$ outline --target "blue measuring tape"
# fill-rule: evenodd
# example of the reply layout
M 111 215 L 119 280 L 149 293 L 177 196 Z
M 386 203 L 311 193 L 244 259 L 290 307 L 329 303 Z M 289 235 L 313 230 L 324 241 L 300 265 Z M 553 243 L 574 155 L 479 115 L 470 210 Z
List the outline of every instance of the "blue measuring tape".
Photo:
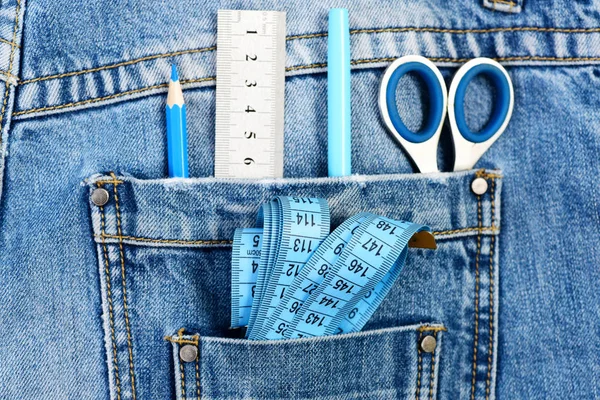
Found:
M 234 238 L 232 266 L 232 326 L 243 326 L 243 322 L 248 322 L 247 338 L 257 340 L 308 337 L 360 331 L 390 290 L 405 264 L 409 240 L 418 232 L 429 231 L 429 227 L 404 221 L 398 221 L 368 213 L 360 213 L 341 224 L 334 232 L 327 236 L 329 229 L 329 210 L 325 200 L 317 199 L 279 197 L 261 207 L 258 219 L 259 228 L 237 230 Z M 260 242 L 261 251 L 257 253 L 255 245 Z M 253 303 L 248 317 L 248 302 Z M 252 295 L 253 281 L 255 285 L 253 300 Z M 262 231 L 262 238 L 255 237 Z
M 319 246 L 328 234 L 330 229 L 329 208 L 326 200 L 314 198 L 284 197 L 278 197 L 261 207 L 258 217 L 258 226 L 263 225 L 263 246 L 259 263 L 255 292 L 255 299 L 252 305 L 247 333 L 248 339 L 259 339 L 259 333 L 271 316 L 295 277 L 302 269 L 312 254 Z
M 249 324 L 250 312 L 253 302 L 257 277 L 262 245 L 263 229 L 257 228 L 236 229 L 234 234 L 232 256 L 232 273 L 231 300 L 232 304 L 231 313 L 231 327 L 243 327 Z

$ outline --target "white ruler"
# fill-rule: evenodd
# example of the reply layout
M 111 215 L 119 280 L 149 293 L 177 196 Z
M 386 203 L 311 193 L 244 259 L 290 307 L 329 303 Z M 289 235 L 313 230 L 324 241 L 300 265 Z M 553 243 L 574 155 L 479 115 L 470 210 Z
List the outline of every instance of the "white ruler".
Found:
M 283 177 L 284 112 L 285 58 L 285 12 L 260 11 L 218 10 L 217 66 L 216 111 L 215 176 L 219 178 L 274 178 Z

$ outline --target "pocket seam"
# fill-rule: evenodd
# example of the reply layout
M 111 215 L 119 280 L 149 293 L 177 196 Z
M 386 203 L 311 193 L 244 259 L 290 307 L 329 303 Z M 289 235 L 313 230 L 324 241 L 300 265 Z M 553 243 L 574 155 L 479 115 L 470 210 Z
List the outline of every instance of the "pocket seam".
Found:
M 234 242 L 232 240 L 222 239 L 198 240 L 172 239 L 148 238 L 144 237 L 121 235 L 115 235 L 102 233 L 93 235 L 99 239 L 112 239 L 121 241 L 126 240 L 150 243 L 171 244 L 191 245 L 214 246 L 225 246 L 230 245 Z M 470 227 L 452 230 L 440 231 L 435 231 L 432 233 L 436 236 L 449 235 L 471 232 L 476 232 L 481 235 L 486 234 L 497 234 L 501 229 L 493 223 L 491 226 L 481 227 Z
M 134 369 L 132 344 L 131 327 L 130 329 L 129 312 L 127 298 L 127 289 L 125 269 L 125 260 L 123 244 L 123 240 L 119 239 L 119 255 L 121 266 L 121 273 L 123 297 L 124 314 L 125 320 L 129 360 L 129 370 L 130 374 L 133 400 L 136 400 L 135 376 Z M 116 183 L 113 186 L 113 190 L 115 198 L 115 204 L 117 228 L 117 232 L 119 236 L 122 236 L 121 223 L 121 217 L 119 199 L 117 187 Z M 111 172 L 111 176 L 115 182 L 118 182 L 115 174 Z
M 119 377 L 118 364 L 115 330 L 114 325 L 114 316 L 112 304 L 112 294 L 110 273 L 108 251 L 104 237 L 102 240 L 103 255 L 105 267 L 105 276 L 107 288 L 107 299 L 109 312 L 112 348 L 113 352 L 113 372 L 115 375 L 115 379 L 117 394 L 117 399 L 120 400 L 121 392 L 121 385 Z M 100 205 L 101 223 L 101 230 L 104 235 L 105 229 L 105 214 L 104 207 Z

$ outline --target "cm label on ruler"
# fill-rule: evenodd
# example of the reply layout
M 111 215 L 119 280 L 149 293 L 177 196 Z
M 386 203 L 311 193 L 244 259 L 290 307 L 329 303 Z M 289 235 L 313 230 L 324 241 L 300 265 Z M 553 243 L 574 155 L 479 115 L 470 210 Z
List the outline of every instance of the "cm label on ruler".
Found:
M 218 14 L 216 122 L 215 163 L 215 177 L 220 178 L 274 178 L 283 177 L 283 139 L 285 67 L 285 12 L 259 11 L 220 10 Z

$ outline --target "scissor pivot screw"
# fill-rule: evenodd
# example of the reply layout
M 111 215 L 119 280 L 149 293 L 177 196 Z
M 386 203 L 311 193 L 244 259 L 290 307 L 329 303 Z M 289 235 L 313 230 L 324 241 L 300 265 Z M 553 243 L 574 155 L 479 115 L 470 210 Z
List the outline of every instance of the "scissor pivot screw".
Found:
M 481 177 L 478 177 L 472 181 L 471 186 L 472 191 L 477 195 L 481 195 L 485 194 L 488 189 L 488 184 L 487 180 Z

